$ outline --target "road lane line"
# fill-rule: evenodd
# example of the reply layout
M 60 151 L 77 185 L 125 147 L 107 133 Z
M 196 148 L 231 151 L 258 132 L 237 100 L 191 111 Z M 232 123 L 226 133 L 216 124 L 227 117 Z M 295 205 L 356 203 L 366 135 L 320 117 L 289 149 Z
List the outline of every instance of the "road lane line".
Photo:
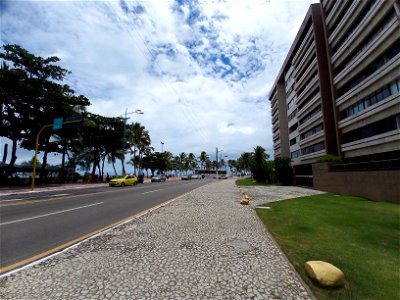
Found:
M 70 209 L 60 211 L 46 214 L 35 216 L 33 217 L 16 220 L 2 223 L 0 223 L 0 226 L 8 225 L 26 221 L 28 221 L 32 220 L 49 216 L 63 213 L 76 210 L 93 206 L 102 204 L 105 202 L 99 202 L 93 204 L 82 206 Z
M 8 199 L 4 200 L 0 200 L 0 204 L 4 202 L 8 202 L 19 201 L 25 200 L 30 201 L 29 199 L 37 199 L 37 197 L 33 196 L 35 197 L 31 197 L 17 198 Z
M 57 197 L 66 196 L 70 194 L 67 193 L 62 193 L 64 194 L 58 194 L 52 195 L 50 196 Z
M 165 190 L 163 189 L 158 189 L 154 190 L 142 193 L 142 195 L 152 193 L 158 191 Z
M 0 203 L 5 202 L 9 202 L 16 201 L 27 200 L 24 198 L 17 198 L 13 199 L 1 200 Z

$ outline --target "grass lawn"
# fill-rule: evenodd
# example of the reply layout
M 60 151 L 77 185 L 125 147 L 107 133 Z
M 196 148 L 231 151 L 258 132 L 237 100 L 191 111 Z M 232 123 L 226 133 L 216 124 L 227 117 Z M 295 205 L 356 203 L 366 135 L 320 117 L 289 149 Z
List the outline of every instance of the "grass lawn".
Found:
M 246 178 L 244 179 L 239 179 L 235 182 L 237 186 L 268 186 L 273 185 L 275 184 L 265 183 L 260 183 L 256 182 L 253 178 Z
M 359 197 L 341 196 L 330 194 L 321 194 L 312 196 L 293 199 L 266 204 L 273 209 L 257 209 L 257 213 L 303 279 L 310 287 L 318 299 L 400 299 L 400 205 L 392 203 L 370 201 Z M 333 290 L 323 289 L 309 279 L 306 274 L 304 268 L 305 262 L 311 260 L 320 260 L 332 263 L 341 269 L 345 273 L 346 284 L 344 288 Z

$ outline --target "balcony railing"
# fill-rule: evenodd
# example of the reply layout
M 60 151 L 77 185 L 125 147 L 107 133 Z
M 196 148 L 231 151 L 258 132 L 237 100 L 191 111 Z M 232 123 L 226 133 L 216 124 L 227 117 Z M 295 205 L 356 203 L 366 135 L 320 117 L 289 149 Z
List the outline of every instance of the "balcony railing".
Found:
M 361 171 L 365 171 L 388 170 L 399 170 L 400 168 L 400 159 L 394 159 L 390 160 L 375 161 L 367 162 L 353 163 L 343 164 L 339 164 L 330 166 L 330 171 L 334 172 L 338 172 Z

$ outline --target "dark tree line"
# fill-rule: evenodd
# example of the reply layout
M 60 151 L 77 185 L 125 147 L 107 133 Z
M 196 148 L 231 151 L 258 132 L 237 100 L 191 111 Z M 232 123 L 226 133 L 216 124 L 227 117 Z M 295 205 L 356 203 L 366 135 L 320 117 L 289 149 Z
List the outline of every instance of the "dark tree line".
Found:
M 87 169 L 92 168 L 91 172 L 94 176 L 97 170 L 102 177 L 105 160 L 113 164 L 118 160 L 122 161 L 129 152 L 137 151 L 140 158 L 151 143 L 148 131 L 140 123 L 126 124 L 122 117 L 112 118 L 86 112 L 90 102 L 84 95 L 77 95 L 71 87 L 62 82 L 70 72 L 56 64 L 61 60 L 56 57 L 43 58 L 30 53 L 19 45 L 6 44 L 1 47 L 0 56 L 1 61 L 0 74 L 1 127 L 0 136 L 6 137 L 11 140 L 11 159 L 8 164 L 7 173 L 11 174 L 17 158 L 17 148 L 19 147 L 29 150 L 34 150 L 38 133 L 44 125 L 53 123 L 54 118 L 66 118 L 76 116 L 83 116 L 85 125 L 80 128 L 55 130 L 48 128 L 41 133 L 39 143 L 39 152 L 44 152 L 44 158 L 41 164 L 42 171 L 40 173 L 43 177 L 46 166 L 48 153 L 60 153 L 62 157 L 62 168 L 81 166 Z
M 260 146 L 253 148 L 254 152 L 245 152 L 235 161 L 229 161 L 229 165 L 240 173 L 246 174 L 250 173 L 254 179 L 258 182 L 270 183 L 273 182 L 280 183 L 284 185 L 289 185 L 293 184 L 293 172 L 290 158 L 275 158 L 273 161 L 269 160 L 269 156 L 264 148 Z

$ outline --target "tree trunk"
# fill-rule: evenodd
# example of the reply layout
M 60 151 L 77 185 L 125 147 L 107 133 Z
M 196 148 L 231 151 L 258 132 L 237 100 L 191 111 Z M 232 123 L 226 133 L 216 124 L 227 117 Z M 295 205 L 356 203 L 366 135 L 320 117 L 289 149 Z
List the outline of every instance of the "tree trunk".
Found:
M 115 163 L 113 160 L 112 164 L 115 175 L 116 177 L 117 175 L 117 171 L 116 170 Z
M 65 163 L 66 151 L 67 153 L 66 148 L 66 141 L 64 138 L 63 148 L 62 159 L 62 163 L 61 170 L 63 171 L 65 167 Z
M 95 173 L 97 165 L 97 161 L 96 154 L 93 162 L 92 173 L 91 172 L 92 178 L 95 176 Z
M 97 165 L 97 166 L 99 173 L 99 177 L 97 178 L 101 181 L 102 181 L 103 175 L 102 176 L 103 172 L 102 174 L 100 166 L 100 160 L 98 164 Z
M 122 175 L 126 174 L 125 169 L 124 163 L 124 159 L 121 159 L 122 171 Z
M 102 172 L 101 170 L 102 174 L 102 177 L 104 177 L 104 168 L 106 156 L 105 155 L 102 161 Z
M 48 153 L 47 146 L 49 142 L 50 137 L 46 137 L 44 143 L 44 150 L 45 148 L 42 164 L 40 174 L 40 178 L 42 183 L 46 183 L 46 175 L 45 171 L 47 162 L 47 157 Z
M 9 163 L 7 171 L 7 175 L 11 175 L 13 172 L 13 168 L 17 159 L 16 153 L 17 149 L 17 139 L 12 139 L 12 154 L 10 163 Z

